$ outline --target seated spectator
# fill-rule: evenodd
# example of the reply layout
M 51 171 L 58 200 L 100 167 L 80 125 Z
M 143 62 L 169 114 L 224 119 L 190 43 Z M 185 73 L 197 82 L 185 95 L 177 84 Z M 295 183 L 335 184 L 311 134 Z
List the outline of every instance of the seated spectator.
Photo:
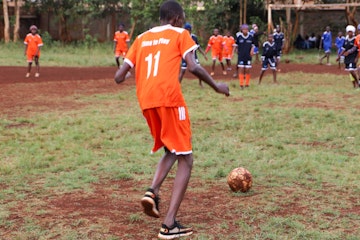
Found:
M 317 37 L 316 38 L 315 33 L 312 33 L 310 37 L 309 38 L 309 47 L 311 48 L 315 48 L 316 47 Z
M 298 35 L 295 41 L 294 40 L 294 44 L 295 48 L 300 49 L 304 49 L 304 42 L 305 42 L 302 36 L 300 35 L 302 34 L 298 34 Z

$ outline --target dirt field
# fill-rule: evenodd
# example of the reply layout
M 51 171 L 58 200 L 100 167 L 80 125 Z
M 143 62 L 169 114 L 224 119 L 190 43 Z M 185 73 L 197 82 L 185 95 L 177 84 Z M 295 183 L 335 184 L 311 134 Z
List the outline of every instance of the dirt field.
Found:
M 153 238 L 155 238 L 161 223 L 161 219 L 151 219 L 146 217 L 131 220 L 132 214 L 141 213 L 141 207 L 139 203 L 142 194 L 134 190 L 133 185 L 140 185 L 147 186 L 149 182 L 117 181 L 104 180 L 101 184 L 93 186 L 95 190 L 91 194 L 78 191 L 63 195 L 49 193 L 40 200 L 38 196 L 29 196 L 20 206 L 15 206 L 10 218 L 14 225 L 21 226 L 28 217 L 34 219 L 41 223 L 42 227 L 48 229 L 61 226 L 66 229 L 78 229 L 86 233 L 89 239 L 103 239 L 108 236 L 117 236 L 121 239 L 149 239 L 150 237 L 144 237 L 144 232 Z M 115 85 L 113 78 L 115 71 L 115 67 L 101 68 L 87 68 L 41 67 L 41 78 L 25 78 L 26 67 L 0 67 L 0 115 L 10 119 L 28 116 L 35 111 L 67 110 L 74 107 L 72 102 L 64 100 L 63 96 L 76 95 L 86 95 L 102 93 L 113 93 L 117 92 L 126 85 L 134 84 L 134 79 L 130 78 L 122 85 Z M 237 228 L 236 222 L 230 221 L 231 216 L 225 216 L 224 208 L 229 208 L 244 200 L 229 193 L 229 189 L 223 188 L 223 183 L 212 183 L 211 186 L 200 180 L 192 179 L 184 202 L 181 209 L 179 218 L 185 223 L 206 223 L 209 228 L 205 231 L 210 235 L 212 230 L 211 226 L 215 226 L 225 219 L 229 219 L 229 228 Z M 279 74 L 294 71 L 300 71 L 317 73 L 346 74 L 343 70 L 339 70 L 336 66 L 288 64 L 282 63 Z M 298 212 L 302 214 L 306 211 L 295 203 L 282 207 L 278 214 L 282 216 Z M 10 239 L 11 233 L 14 229 L 4 229 L 0 228 L 0 239 Z M 164 192 L 162 196 L 161 209 L 166 209 L 169 197 L 169 193 Z M 252 71 L 253 82 L 257 81 L 260 70 L 260 65 L 255 65 Z M 266 190 L 259 187 L 254 195 L 247 196 L 253 203 L 257 201 L 257 195 Z M 232 72 L 225 77 L 217 72 L 215 79 L 232 80 Z M 227 234 L 228 229 L 217 227 L 217 234 Z M 26 210 L 29 202 L 37 203 L 31 212 Z M 49 213 L 37 215 L 37 209 L 44 209 L 45 205 Z M 105 227 L 103 229 L 97 229 L 87 228 L 95 223 Z M 353 214 L 360 213 L 360 207 L 353 208 Z M 164 183 L 164 188 L 170 187 L 171 179 Z M 193 191 L 202 185 L 203 191 Z M 108 196 L 119 195 L 115 199 Z M 82 218 L 81 223 L 75 220 Z M 61 236 L 54 236 L 53 239 L 59 238 Z M 220 70 L 220 66 L 217 66 L 216 70 Z M 128 234 L 134 237 L 127 238 Z M 187 79 L 191 76 L 187 73 Z M 286 198 L 286 192 L 282 192 Z M 270 70 L 266 74 L 270 74 Z

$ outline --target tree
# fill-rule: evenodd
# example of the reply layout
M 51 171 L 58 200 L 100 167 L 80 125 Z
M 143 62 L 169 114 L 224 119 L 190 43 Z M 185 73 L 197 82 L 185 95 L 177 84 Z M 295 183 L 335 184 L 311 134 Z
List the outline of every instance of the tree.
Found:
M 16 42 L 19 40 L 19 36 L 20 22 L 20 5 L 22 1 L 20 0 L 14 0 L 15 20 L 13 34 L 13 41 Z
M 3 5 L 3 9 L 4 23 L 4 39 L 5 43 L 11 42 L 10 41 L 10 25 L 8 9 L 8 4 L 6 0 L 4 0 L 2 1 Z

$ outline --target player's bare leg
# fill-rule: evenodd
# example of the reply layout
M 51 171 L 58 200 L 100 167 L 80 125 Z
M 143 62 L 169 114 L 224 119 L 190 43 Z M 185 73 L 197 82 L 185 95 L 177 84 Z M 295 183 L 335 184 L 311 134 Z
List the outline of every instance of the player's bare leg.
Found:
M 177 156 L 178 160 L 178 166 L 176 174 L 174 181 L 173 189 L 171 198 L 169 208 L 163 223 L 168 226 L 170 226 L 174 224 L 178 210 L 183 199 L 186 191 L 191 174 L 192 167 L 193 163 L 193 158 L 192 154 L 189 154 L 185 155 L 181 155 Z
M 120 66 L 120 62 L 119 57 L 115 57 L 116 62 L 118 69 Z
M 40 75 L 40 70 L 39 57 L 37 56 L 33 59 L 35 60 L 36 70 L 35 77 L 39 77 Z
M 261 84 L 262 78 L 265 72 L 265 70 L 261 70 L 260 77 L 259 75 L 259 80 L 258 84 L 260 85 Z
M 181 67 L 179 77 L 179 82 L 181 83 L 186 70 L 187 69 L 182 69 Z
M 216 59 L 213 59 L 212 68 L 212 72 L 209 74 L 212 76 L 214 76 L 215 72 L 215 69 Z
M 30 77 L 31 70 L 32 66 L 32 62 L 28 62 L 27 72 L 26 77 Z
M 227 70 L 226 72 L 225 67 L 222 61 L 220 61 L 220 64 L 222 68 L 223 75 L 226 75 L 227 74 Z
M 155 194 L 158 195 L 160 188 L 167 175 L 175 162 L 177 158 L 177 156 L 173 153 L 172 153 L 167 150 L 166 149 L 165 153 L 158 163 L 156 171 L 152 182 L 151 187 L 154 191 Z
M 272 70 L 273 76 L 273 80 L 274 84 L 278 84 L 277 79 L 277 72 L 276 74 L 277 70 L 275 69 Z

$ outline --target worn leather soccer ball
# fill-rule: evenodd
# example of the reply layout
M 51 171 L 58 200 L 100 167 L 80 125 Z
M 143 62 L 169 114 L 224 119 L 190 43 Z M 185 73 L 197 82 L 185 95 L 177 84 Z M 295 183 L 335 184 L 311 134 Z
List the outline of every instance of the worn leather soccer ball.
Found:
M 242 167 L 240 167 L 233 169 L 229 174 L 227 180 L 227 182 L 230 188 L 233 192 L 239 192 L 237 191 L 245 192 L 249 191 L 252 185 L 252 176 L 250 172 L 246 169 Z

